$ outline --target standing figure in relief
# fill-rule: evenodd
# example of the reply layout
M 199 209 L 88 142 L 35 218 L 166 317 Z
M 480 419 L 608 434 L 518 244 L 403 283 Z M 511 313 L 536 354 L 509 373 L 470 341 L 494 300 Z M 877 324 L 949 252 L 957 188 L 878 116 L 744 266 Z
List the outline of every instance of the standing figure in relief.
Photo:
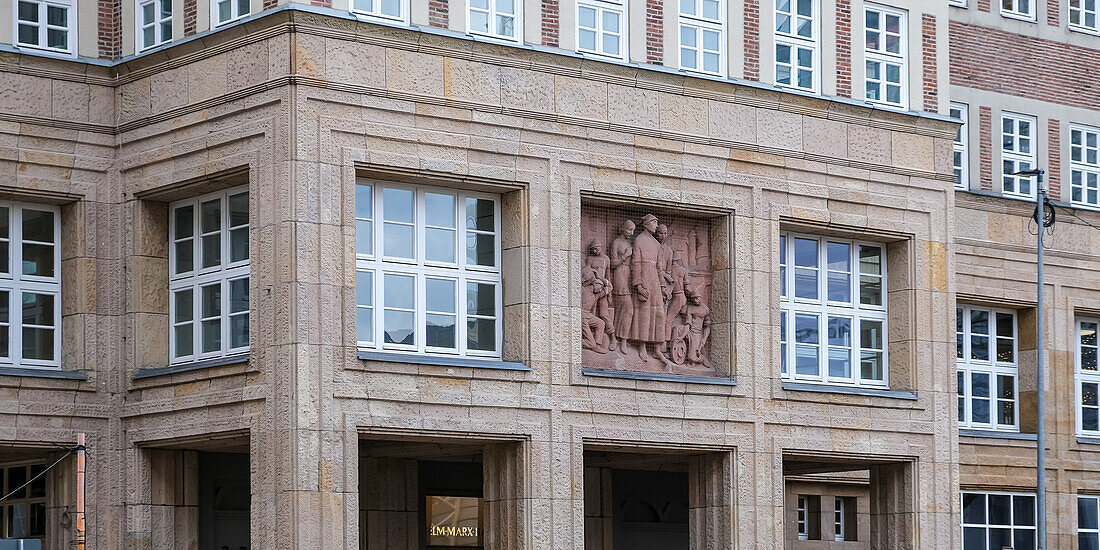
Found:
M 608 352 L 608 336 L 605 321 L 597 315 L 597 304 L 602 300 L 606 300 L 608 293 L 606 279 L 597 276 L 595 271 L 585 266 L 582 270 L 582 347 L 602 354 Z
M 686 294 L 689 291 L 687 287 L 688 275 L 688 270 L 683 264 L 683 255 L 681 251 L 676 251 L 673 256 L 670 276 L 672 280 L 671 287 L 671 297 L 669 301 L 666 316 L 666 340 L 671 339 L 673 327 L 678 323 L 679 316 L 688 302 Z
M 603 281 L 604 292 L 596 301 L 594 314 L 604 322 L 604 330 L 610 336 L 611 342 L 614 342 L 614 324 L 611 312 L 612 308 L 611 301 L 611 295 L 614 288 L 611 279 L 610 259 L 604 253 L 598 241 L 593 239 L 589 246 L 589 253 L 585 260 L 585 268 L 590 269 L 595 277 Z M 614 349 L 613 345 L 608 349 Z
M 668 243 L 668 238 L 669 232 L 667 226 L 663 224 L 658 224 L 657 231 L 653 234 L 661 246 L 657 264 L 658 271 L 661 276 L 661 281 L 663 300 L 667 304 L 672 296 L 672 278 L 671 274 L 672 266 L 673 251 L 671 247 Z
M 614 329 L 611 335 L 609 349 L 616 349 L 617 341 L 623 352 L 627 351 L 627 340 L 629 336 L 632 319 L 633 305 L 631 295 L 631 270 L 630 263 L 633 250 L 631 239 L 635 231 L 635 224 L 629 219 L 623 221 L 619 228 L 619 235 L 612 241 L 609 260 L 611 271 L 612 303 L 614 310 Z
M 658 219 L 650 213 L 642 217 L 643 231 L 636 236 L 630 265 L 631 271 L 631 287 L 633 291 L 633 308 L 629 339 L 636 341 L 639 347 L 639 358 L 643 361 L 649 361 L 647 348 L 649 344 L 655 344 L 655 353 L 658 359 L 667 364 L 660 346 L 665 342 L 666 322 L 666 308 L 661 291 L 661 277 L 657 267 L 661 246 L 654 235 L 658 225 Z

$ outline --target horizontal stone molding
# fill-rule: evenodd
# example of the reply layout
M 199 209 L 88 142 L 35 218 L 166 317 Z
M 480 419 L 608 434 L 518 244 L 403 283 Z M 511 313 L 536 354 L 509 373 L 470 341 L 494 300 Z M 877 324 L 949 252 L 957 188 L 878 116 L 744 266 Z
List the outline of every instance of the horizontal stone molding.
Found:
M 533 370 L 522 362 L 504 361 L 489 359 L 480 359 L 468 357 L 448 356 L 413 355 L 408 354 L 365 351 L 358 351 L 357 355 L 360 360 L 405 363 L 416 365 L 427 365 L 485 369 L 519 371 L 530 371 Z
M 737 381 L 732 378 L 683 375 L 642 372 L 635 371 L 587 368 L 582 368 L 582 374 L 586 376 L 640 380 L 683 383 L 688 384 L 706 384 L 724 386 L 737 386 Z
M 216 358 L 162 367 L 138 369 L 133 376 L 133 380 L 138 380 L 148 378 L 205 369 L 212 367 L 243 363 L 249 362 L 249 354 L 241 354 L 232 356 Z
M 782 389 L 786 391 L 830 393 L 876 397 L 914 401 L 918 399 L 917 394 L 909 391 L 901 390 L 880 389 L 857 387 L 822 384 L 790 382 L 785 381 L 781 383 Z
M 26 377 L 77 380 L 82 381 L 87 380 L 87 375 L 79 371 L 64 370 L 55 368 L 22 368 L 18 367 L 2 366 L 0 369 L 0 376 Z

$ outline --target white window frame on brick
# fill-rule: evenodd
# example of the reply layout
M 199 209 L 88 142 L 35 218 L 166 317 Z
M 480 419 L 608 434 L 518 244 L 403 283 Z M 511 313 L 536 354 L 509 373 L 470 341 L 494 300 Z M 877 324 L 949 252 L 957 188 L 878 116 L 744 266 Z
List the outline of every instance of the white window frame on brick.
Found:
M 1070 202 L 1076 206 L 1087 208 L 1100 208 L 1100 129 L 1076 124 L 1070 126 Z
M 219 27 L 237 21 L 246 17 L 251 14 L 251 9 L 250 0 L 212 0 L 210 3 L 210 19 L 212 23 L 211 27 Z M 219 7 L 225 4 L 229 9 L 230 17 L 221 20 Z M 242 12 L 242 7 L 248 8 Z
M 865 4 L 863 21 L 864 25 L 865 61 L 864 65 L 865 79 L 864 92 L 865 100 L 875 104 L 902 109 L 908 109 L 909 95 L 908 91 L 907 12 L 872 4 Z M 898 18 L 898 33 L 890 32 L 886 22 L 890 18 Z M 897 51 L 891 51 L 886 40 L 891 36 L 897 36 Z M 888 99 L 890 87 L 898 87 L 898 101 L 892 101 Z M 868 24 L 872 14 L 877 16 L 879 28 L 873 28 Z M 896 82 L 888 77 L 892 68 L 898 71 Z M 879 98 L 872 98 L 869 90 L 873 86 Z M 871 40 L 872 34 L 878 37 L 876 45 Z M 877 78 L 873 78 L 872 74 L 877 74 Z
M 1002 113 L 1000 130 L 1001 140 L 1001 158 L 1002 194 L 1009 197 L 1031 199 L 1035 198 L 1035 188 L 1033 179 L 1025 176 L 1012 176 L 1008 174 L 1034 168 L 1037 162 L 1036 117 L 1006 112 Z M 1026 132 L 1021 131 L 1026 123 Z
M 232 198 L 239 206 L 241 199 L 250 218 L 249 193 L 246 185 L 172 203 L 169 207 L 169 285 L 170 355 L 172 365 L 246 354 L 249 350 L 250 271 L 249 228 L 250 219 L 234 221 L 230 207 Z M 219 209 L 217 229 L 204 227 L 203 207 L 216 201 Z M 205 349 L 204 328 L 217 325 L 218 347 Z M 232 341 L 234 324 L 239 327 L 244 326 L 244 343 L 234 346 Z M 180 337 L 190 332 L 191 348 L 188 354 L 180 347 Z M 217 262 L 205 263 L 202 255 L 208 248 L 217 252 Z M 218 301 L 204 302 L 205 292 L 218 292 Z M 234 255 L 234 243 L 239 247 L 243 243 L 243 257 Z M 183 232 L 182 227 L 188 220 L 190 224 L 190 235 Z M 188 208 L 192 208 L 189 220 L 184 217 Z M 217 308 L 208 312 L 206 305 Z
M 523 23 L 523 4 L 521 0 L 468 0 L 466 12 L 466 26 L 468 34 L 513 43 L 522 43 Z M 512 18 L 512 35 L 496 32 L 499 18 Z M 485 15 L 487 26 L 485 30 L 475 30 L 473 21 L 475 14 Z M 511 3 L 512 14 L 502 10 L 501 6 L 505 5 Z
M 1100 0 L 1068 0 L 1068 27 L 1070 30 L 1083 32 L 1091 34 L 1100 34 Z M 1089 2 L 1092 5 L 1091 10 L 1088 6 Z M 1091 24 L 1088 22 L 1091 18 Z
M 383 21 L 405 25 L 409 25 L 410 9 L 410 0 L 350 0 L 350 12 L 355 16 L 361 19 Z
M 1000 0 L 1000 13 L 1003 17 L 1032 22 L 1036 21 L 1036 0 Z M 1026 5 L 1026 11 L 1020 7 Z
M 773 34 L 775 43 L 773 68 L 774 72 L 774 81 L 777 86 L 817 93 L 821 77 L 820 73 L 819 44 L 820 35 L 818 13 L 818 0 L 774 0 L 774 30 Z M 800 74 L 804 69 L 810 72 L 810 87 L 798 84 Z M 801 21 L 808 21 L 810 36 L 799 34 L 797 30 Z M 799 15 L 798 7 L 801 1 L 809 2 L 811 13 Z M 800 52 L 807 52 L 810 64 L 808 68 L 799 61 L 801 57 Z M 780 53 L 784 49 L 788 50 L 787 62 L 782 62 Z M 789 72 L 785 79 L 780 76 L 781 68 Z M 786 22 L 786 30 L 781 30 Z
M 576 42 L 577 52 L 588 56 L 625 61 L 627 57 L 626 27 L 627 23 L 627 8 L 625 2 L 613 0 L 577 0 L 575 14 L 577 25 Z M 589 47 L 582 45 L 582 35 L 593 37 L 593 46 Z M 593 15 L 592 22 L 587 22 L 582 19 L 582 11 L 590 11 Z M 611 52 L 604 40 L 611 39 L 619 52 Z M 619 20 L 617 28 L 607 28 L 608 23 L 615 19 Z
M 1077 497 L 1077 523 L 1078 543 L 1076 548 L 1081 549 L 1096 548 L 1100 547 L 1100 496 L 1094 495 L 1079 495 Z
M 1019 355 L 1017 314 L 1013 311 L 979 306 L 958 305 L 956 313 L 956 347 L 959 428 L 1015 432 L 1019 432 Z M 974 411 L 977 404 L 987 407 L 988 422 L 974 421 Z M 986 332 L 974 332 L 974 316 L 984 314 L 986 319 Z M 1002 407 L 1011 408 L 1012 423 L 1001 422 Z M 1000 331 L 1001 319 L 1008 319 L 1012 329 L 1011 336 Z M 1011 384 L 1012 397 L 1006 397 L 1002 387 L 1003 381 Z M 975 382 L 983 377 L 986 381 L 986 390 L 975 389 Z M 985 356 L 977 350 L 976 342 L 983 342 Z M 1010 350 L 999 351 L 1002 343 L 1011 343 Z
M 780 309 L 784 333 L 781 337 L 784 370 L 781 366 L 781 376 L 791 381 L 832 385 L 884 388 L 889 384 L 888 360 L 887 283 L 886 248 L 884 244 L 795 233 L 782 233 L 780 251 L 788 257 L 781 264 L 780 275 L 786 279 L 781 285 Z M 798 264 L 795 248 L 800 240 L 817 242 L 816 268 Z M 847 271 L 835 268 L 828 263 L 829 244 L 848 246 Z M 817 373 L 799 372 L 798 350 L 813 350 L 817 358 Z M 862 269 L 860 252 L 877 248 L 879 273 Z M 799 296 L 796 285 L 799 275 L 815 277 L 815 296 Z M 862 375 L 864 357 L 877 358 L 882 378 Z M 816 340 L 799 335 L 799 321 L 816 324 Z M 836 359 L 841 365 L 846 354 L 849 376 L 835 375 L 831 373 L 831 360 Z M 829 330 L 835 319 L 837 329 L 845 319 L 848 323 L 847 335 L 833 339 Z M 879 286 L 877 304 L 863 301 L 863 290 L 867 289 L 869 298 L 876 282 Z M 866 343 L 863 339 L 864 328 L 873 331 L 878 326 L 878 348 L 874 347 L 873 332 Z M 847 300 L 831 300 L 830 290 L 843 291 L 846 284 Z M 829 284 L 831 279 L 838 283 L 834 286 Z M 808 330 L 812 325 L 802 325 Z
M 0 357 L 0 364 L 25 368 L 59 368 L 61 352 L 61 273 L 60 209 L 54 206 L 0 201 L 0 220 L 8 225 L 0 231 L 0 305 L 7 313 L 0 311 L 0 330 L 7 338 L 7 357 Z M 27 238 L 24 223 L 28 211 L 49 214 L 52 218 L 52 241 Z M 24 340 L 28 334 L 40 333 L 51 330 L 49 354 L 34 358 L 24 356 Z M 35 249 L 49 253 L 41 258 L 49 258 L 48 274 L 27 273 L 27 268 L 39 265 L 26 259 L 27 252 Z M 26 302 L 29 296 L 47 297 L 40 305 L 49 304 L 53 310 L 40 317 L 37 323 L 28 321 L 28 314 L 35 315 L 36 301 Z M 30 310 L 24 311 L 24 306 L 29 306 Z
M 500 196 L 457 189 L 413 185 L 362 179 L 356 184 L 356 323 L 357 345 L 359 350 L 487 359 L 501 359 L 503 327 Z M 412 314 L 412 342 L 386 341 L 386 312 L 405 315 Z M 449 317 L 454 324 L 453 347 L 428 345 L 428 317 L 438 318 Z M 493 335 L 492 350 L 470 346 L 470 323 L 492 323 Z M 452 303 L 429 310 L 429 283 L 452 283 Z M 478 285 L 477 292 L 491 286 L 492 312 L 471 310 L 471 285 Z M 437 219 L 435 224 L 428 223 L 429 201 L 440 200 L 443 205 L 449 197 L 452 202 L 452 220 Z M 474 260 L 478 249 L 471 253 L 470 245 L 480 238 L 492 239 L 492 265 Z M 406 277 L 412 279 L 411 293 L 387 296 L 386 284 Z M 469 208 L 474 204 L 492 206 L 491 232 Z M 387 213 L 386 200 L 396 201 L 399 197 L 411 199 L 411 217 L 397 210 Z M 429 243 L 445 243 L 449 237 L 452 246 L 435 250 L 451 257 L 430 259 Z M 412 250 L 404 254 L 394 254 L 403 235 Z M 393 250 L 388 249 L 387 238 L 393 232 Z
M 19 48 L 25 48 L 72 57 L 77 55 L 77 23 L 78 9 L 77 0 L 12 0 L 12 41 Z M 64 32 L 66 37 L 66 48 L 49 47 L 49 31 Z M 48 18 L 51 6 L 55 10 L 64 10 L 65 16 L 65 25 L 50 24 Z M 36 42 L 20 42 L 20 27 L 33 28 L 37 30 Z M 21 20 L 19 8 L 21 4 L 35 7 L 32 12 L 36 20 Z
M 1011 546 L 1019 550 L 1034 550 L 1036 546 L 1036 510 L 1035 495 L 1031 493 L 1022 493 L 975 491 L 961 491 L 960 498 L 962 509 L 961 547 L 967 550 L 971 550 L 975 545 L 967 545 L 967 535 L 971 534 L 972 540 L 978 540 L 977 534 L 981 533 L 982 546 L 978 547 L 984 550 L 1001 550 L 1002 547 Z M 992 498 L 1008 502 L 1008 522 L 999 521 L 992 523 L 1001 518 L 992 518 L 990 512 L 990 502 Z M 980 523 L 971 511 L 969 515 L 965 505 L 968 500 L 968 496 L 977 497 L 982 500 L 982 518 Z M 991 532 L 1002 533 L 1008 530 L 1009 540 L 1007 545 L 1002 543 L 991 546 Z M 1015 546 L 1016 531 L 1029 534 L 1033 543 L 1029 546 Z M 1030 507 L 1031 511 L 1030 520 L 1022 519 L 1027 514 L 1022 510 L 1017 510 L 1029 498 L 1031 502 Z
M 46 474 L 39 478 L 17 493 L 13 491 L 47 469 L 47 464 L 33 461 L 20 461 L 0 464 L 0 496 L 11 495 L 0 503 L 0 540 L 6 539 L 41 540 L 45 539 L 52 527 L 50 522 L 46 520 L 47 501 L 51 485 L 48 482 Z M 12 522 L 12 530 L 8 531 L 8 517 L 15 517 L 22 516 L 27 522 L 23 531 L 15 531 L 16 522 Z M 41 514 L 42 532 L 36 532 L 35 526 L 29 525 L 37 514 Z M 11 479 L 11 470 L 23 470 L 22 478 Z M 14 509 L 22 509 L 17 514 Z
M 726 5 L 724 0 L 683 0 L 679 2 L 678 15 L 679 66 L 682 70 L 725 77 L 726 69 L 726 38 L 725 29 Z M 707 70 L 709 59 L 714 59 L 714 70 Z M 708 47 L 710 37 L 715 37 L 713 47 Z M 684 11 L 687 6 L 691 11 Z M 691 40 L 686 40 L 690 34 Z
M 1097 338 L 1100 331 L 1100 318 L 1078 318 L 1075 323 L 1074 339 L 1075 357 L 1075 423 L 1077 435 L 1089 437 L 1100 437 L 1100 365 L 1097 360 L 1100 353 L 1100 343 Z
M 949 107 L 951 116 L 962 120 L 963 124 L 959 129 L 953 142 L 953 166 L 955 177 L 955 189 L 969 190 L 969 155 L 968 151 L 969 139 L 968 132 L 969 128 L 968 115 L 968 106 L 965 104 L 952 102 Z
M 172 10 L 172 0 L 135 0 L 136 9 L 135 14 L 136 31 L 135 35 L 136 45 L 136 51 L 141 52 L 171 42 L 172 38 L 173 15 Z M 153 9 L 153 21 L 145 19 L 145 7 L 150 5 Z M 153 31 L 153 43 L 145 44 L 145 31 Z M 165 14 L 163 10 L 166 5 L 169 13 Z M 167 36 L 164 35 L 167 30 Z
M 951 6 L 966 8 L 967 6 L 967 0 L 948 0 L 948 4 Z

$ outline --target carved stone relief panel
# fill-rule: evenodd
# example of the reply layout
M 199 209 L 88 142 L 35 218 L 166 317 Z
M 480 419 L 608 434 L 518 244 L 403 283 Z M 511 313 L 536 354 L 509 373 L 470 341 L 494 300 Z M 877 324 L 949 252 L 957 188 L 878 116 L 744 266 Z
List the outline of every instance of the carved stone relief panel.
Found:
M 712 320 L 710 311 L 714 271 L 711 253 L 710 220 L 627 208 L 582 203 L 581 214 L 582 262 L 580 275 L 582 302 L 582 362 L 585 367 L 663 373 L 702 375 L 718 375 L 710 359 Z

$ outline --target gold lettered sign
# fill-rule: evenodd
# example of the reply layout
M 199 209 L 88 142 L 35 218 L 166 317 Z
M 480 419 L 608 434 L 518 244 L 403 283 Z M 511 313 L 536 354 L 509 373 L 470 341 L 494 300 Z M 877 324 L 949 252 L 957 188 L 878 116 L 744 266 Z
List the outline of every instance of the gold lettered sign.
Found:
M 427 496 L 426 508 L 427 526 L 427 546 L 483 547 L 482 499 L 477 497 Z

